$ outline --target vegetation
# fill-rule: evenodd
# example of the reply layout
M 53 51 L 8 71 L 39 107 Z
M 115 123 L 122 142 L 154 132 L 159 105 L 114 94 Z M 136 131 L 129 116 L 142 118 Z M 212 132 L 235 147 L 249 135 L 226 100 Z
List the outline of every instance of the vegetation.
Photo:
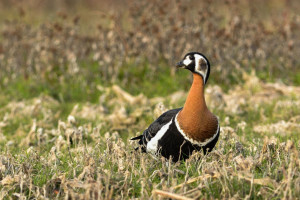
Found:
M 67 1 L 53 2 L 34 0 L 32 4 L 21 4 L 15 5 L 6 0 L 0 3 L 0 59 L 0 198 L 11 199 L 47 198 L 94 199 L 166 198 L 183 199 L 245 199 L 295 199 L 300 197 L 300 74 L 299 49 L 300 21 L 298 11 L 300 7 L 299 1 L 226 1 L 222 2 L 196 1 L 132 1 L 128 4 L 114 0 L 112 5 L 90 0 L 85 3 L 77 1 L 70 6 Z M 187 161 L 174 163 L 164 159 L 154 159 L 150 155 L 133 151 L 137 144 L 128 139 L 141 133 L 155 119 L 166 110 L 182 106 L 191 83 L 191 76 L 186 70 L 176 71 L 173 64 L 189 51 L 203 52 L 211 62 L 211 74 L 206 90 L 206 98 L 209 107 L 220 119 L 222 125 L 220 139 L 214 151 L 207 155 L 197 152 Z

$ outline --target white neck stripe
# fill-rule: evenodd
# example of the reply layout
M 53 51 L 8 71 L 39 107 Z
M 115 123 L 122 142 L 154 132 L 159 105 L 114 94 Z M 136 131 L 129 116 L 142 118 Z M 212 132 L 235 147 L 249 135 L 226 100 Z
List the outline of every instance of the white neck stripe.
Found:
M 219 120 L 218 122 L 218 126 L 216 132 L 212 137 L 207 139 L 203 142 L 200 142 L 193 139 L 187 136 L 184 132 L 180 127 L 177 119 L 179 113 L 179 111 L 175 117 L 175 123 L 178 130 L 184 138 L 193 144 L 199 145 L 200 146 L 204 146 L 211 142 L 211 141 L 215 139 L 218 134 L 219 128 Z
M 207 74 L 207 69 L 204 71 L 202 71 L 202 70 L 199 64 L 200 64 L 200 61 L 201 59 L 205 61 L 205 62 L 207 66 L 207 62 L 206 59 L 202 56 L 197 54 L 193 55 L 195 56 L 195 71 L 202 75 L 203 81 L 205 85 L 205 82 Z

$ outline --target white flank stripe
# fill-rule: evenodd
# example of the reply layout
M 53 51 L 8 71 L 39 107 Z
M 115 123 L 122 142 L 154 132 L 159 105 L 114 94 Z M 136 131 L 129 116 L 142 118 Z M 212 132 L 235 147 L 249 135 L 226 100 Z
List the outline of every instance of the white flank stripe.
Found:
M 164 125 L 157 133 L 147 144 L 147 148 L 146 146 L 147 152 L 148 152 L 154 155 L 155 155 L 158 149 L 158 142 L 166 132 L 167 131 L 169 127 L 172 122 L 173 118 L 172 118 L 170 122 Z
M 175 118 L 175 123 L 178 130 L 186 140 L 187 140 L 193 144 L 199 145 L 200 146 L 204 146 L 211 142 L 217 135 L 218 134 L 219 126 L 219 120 L 218 122 L 218 126 L 216 132 L 212 137 L 207 139 L 203 142 L 199 142 L 193 139 L 188 137 L 180 127 L 178 122 L 177 117 L 179 113 L 180 112 L 178 112 Z

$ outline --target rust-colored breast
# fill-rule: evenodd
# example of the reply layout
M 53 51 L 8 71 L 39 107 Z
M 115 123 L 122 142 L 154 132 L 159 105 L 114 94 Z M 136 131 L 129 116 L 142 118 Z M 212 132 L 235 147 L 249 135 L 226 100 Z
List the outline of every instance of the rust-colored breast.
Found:
M 218 126 L 218 121 L 217 117 L 210 112 L 207 107 L 204 96 L 204 84 L 201 76 L 194 73 L 193 83 L 189 92 L 187 99 L 183 108 L 178 115 L 178 122 L 180 127 L 188 137 L 189 137 L 200 142 L 204 142 L 207 139 L 211 138 L 216 133 Z

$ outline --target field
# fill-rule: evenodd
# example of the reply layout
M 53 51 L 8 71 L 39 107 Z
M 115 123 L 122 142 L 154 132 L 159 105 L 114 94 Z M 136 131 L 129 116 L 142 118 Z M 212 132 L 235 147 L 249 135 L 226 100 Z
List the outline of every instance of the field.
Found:
M 195 1 L 169 1 L 114 1 L 110 3 L 92 0 L 84 1 L 48 1 L 34 0 L 29 3 L 13 1 L 0 1 L 0 199 L 196 199 L 300 199 L 300 25 L 300 2 L 275 0 L 267 1 Z M 183 106 L 192 80 L 191 74 L 186 70 L 176 70 L 175 64 L 189 51 L 199 51 L 207 56 L 211 64 L 211 75 L 205 90 L 208 108 L 219 117 L 221 124 L 220 138 L 214 150 L 205 156 L 202 152 L 195 152 L 188 160 L 174 163 L 163 158 L 158 159 L 134 150 L 138 143 L 128 140 L 139 134 L 164 111 Z

